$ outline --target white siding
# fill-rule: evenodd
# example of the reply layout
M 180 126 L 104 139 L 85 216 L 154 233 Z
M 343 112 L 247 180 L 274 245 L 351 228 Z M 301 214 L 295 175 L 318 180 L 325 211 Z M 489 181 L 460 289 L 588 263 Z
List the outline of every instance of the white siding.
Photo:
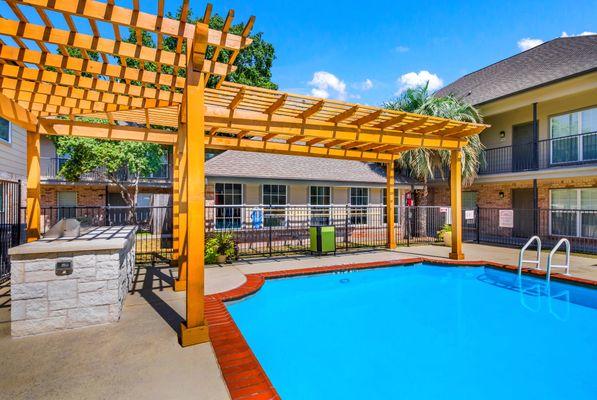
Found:
M 16 180 L 20 179 L 25 181 L 26 177 L 26 160 L 27 156 L 26 149 L 26 130 L 14 124 L 11 124 L 11 142 L 9 143 L 0 140 L 0 179 L 12 180 Z

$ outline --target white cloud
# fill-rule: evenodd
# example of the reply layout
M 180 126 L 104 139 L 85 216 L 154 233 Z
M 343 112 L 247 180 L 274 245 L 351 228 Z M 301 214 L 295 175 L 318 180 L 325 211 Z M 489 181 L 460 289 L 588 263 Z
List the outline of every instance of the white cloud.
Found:
M 346 83 L 333 74 L 325 71 L 319 71 L 314 73 L 312 80 L 308 84 L 314 87 L 310 90 L 312 95 L 318 97 L 327 98 L 332 97 L 340 100 L 344 100 L 347 98 Z
M 371 79 L 367 78 L 362 82 L 360 84 L 360 89 L 364 91 L 365 91 L 369 90 L 373 88 L 373 83 Z
M 417 72 L 411 72 L 404 74 L 398 79 L 399 89 L 397 94 L 399 94 L 410 88 L 414 88 L 416 87 L 423 86 L 428 83 L 428 89 L 432 92 L 442 87 L 443 83 L 442 79 L 437 76 L 437 75 L 425 70 Z
M 531 38 L 522 38 L 524 39 L 520 39 L 517 43 L 518 46 L 521 51 L 525 51 L 537 46 L 543 43 L 543 40 L 539 39 Z
M 561 37 L 566 37 L 583 36 L 596 35 L 597 33 L 595 32 L 585 31 L 579 34 L 570 34 L 570 36 L 567 32 L 563 31 Z
M 399 53 L 404 53 L 409 51 L 410 49 L 410 48 L 406 46 L 399 45 L 397 46 L 396 46 L 394 50 Z

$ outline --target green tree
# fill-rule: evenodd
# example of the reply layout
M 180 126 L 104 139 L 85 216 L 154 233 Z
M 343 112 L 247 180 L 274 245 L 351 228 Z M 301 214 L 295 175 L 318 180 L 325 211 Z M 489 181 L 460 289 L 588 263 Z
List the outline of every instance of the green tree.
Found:
M 397 98 L 383 104 L 384 108 L 452 119 L 465 122 L 482 122 L 482 117 L 478 110 L 473 106 L 453 96 L 437 97 L 430 94 L 427 83 L 425 86 L 409 89 Z M 450 151 L 419 148 L 403 152 L 397 163 L 399 167 L 409 171 L 412 177 L 425 182 L 434 178 L 434 173 L 438 171 L 443 176 L 443 171 L 450 169 Z M 464 185 L 472 184 L 477 175 L 478 168 L 483 159 L 483 153 L 484 147 L 478 135 L 468 137 L 468 144 L 462 148 L 462 176 Z
M 58 156 L 66 156 L 66 161 L 62 164 L 59 174 L 68 181 L 75 182 L 81 180 L 84 174 L 93 173 L 99 174 L 106 180 L 117 186 L 124 201 L 129 208 L 131 223 L 136 224 L 136 206 L 140 179 L 153 173 L 157 172 L 162 162 L 165 150 L 162 146 L 152 143 L 124 141 L 114 141 L 66 136 L 56 136 L 54 140 Z M 127 179 L 123 179 L 123 173 L 127 173 Z
M 238 68 L 233 73 L 227 76 L 226 80 L 246 85 L 266 88 L 276 90 L 279 86 L 272 82 L 271 68 L 275 59 L 275 50 L 272 44 L 263 39 L 263 32 L 259 32 L 249 36 L 254 41 L 248 46 L 240 51 L 233 64 Z M 128 67 L 141 68 L 152 71 L 157 71 L 157 65 L 153 63 L 145 63 L 142 67 L 138 61 L 130 58 L 126 60 Z M 210 20 L 209 27 L 216 30 L 221 30 L 226 20 L 216 13 Z M 155 48 L 156 44 L 152 36 L 147 31 L 141 31 L 141 41 L 144 46 Z M 177 44 L 177 39 L 169 36 L 164 38 L 163 47 L 167 51 L 175 51 Z M 219 53 L 217 62 L 228 63 L 233 52 L 225 49 Z M 230 27 L 229 32 L 233 34 L 240 35 L 246 26 L 243 22 Z M 137 32 L 129 28 L 129 36 L 124 40 L 130 43 L 137 43 Z M 215 50 L 213 46 L 207 46 L 206 59 L 212 59 Z M 212 76 L 206 86 L 214 88 L 219 78 Z M 168 18 L 181 20 L 181 13 L 180 8 L 175 14 L 169 13 Z M 195 23 L 199 20 L 194 17 L 192 11 L 188 12 L 187 22 Z M 166 65 L 162 65 L 162 73 L 173 73 L 173 67 Z M 179 76 L 186 76 L 186 70 L 182 68 L 177 72 Z M 186 53 L 186 44 L 183 43 L 182 51 Z

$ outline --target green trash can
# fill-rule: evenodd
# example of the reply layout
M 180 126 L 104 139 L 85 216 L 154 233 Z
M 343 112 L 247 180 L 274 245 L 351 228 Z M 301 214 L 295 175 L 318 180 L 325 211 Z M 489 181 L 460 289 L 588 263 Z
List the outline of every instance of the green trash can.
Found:
M 323 254 L 332 252 L 336 253 L 336 237 L 335 226 L 310 226 L 310 249 L 311 253 Z

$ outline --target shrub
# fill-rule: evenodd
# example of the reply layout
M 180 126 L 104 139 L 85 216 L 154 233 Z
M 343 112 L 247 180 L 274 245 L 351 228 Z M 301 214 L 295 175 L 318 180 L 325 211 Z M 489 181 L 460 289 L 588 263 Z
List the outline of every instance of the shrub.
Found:
M 451 228 L 451 224 L 445 224 L 442 229 L 437 232 L 437 236 L 439 239 L 443 239 L 443 237 L 444 233 L 453 231 L 452 230 Z
M 236 258 L 236 250 L 234 241 L 231 233 L 219 232 L 206 240 L 205 249 L 205 264 L 211 264 L 216 263 L 216 257 L 219 255 L 226 255 L 228 259 L 232 259 Z

